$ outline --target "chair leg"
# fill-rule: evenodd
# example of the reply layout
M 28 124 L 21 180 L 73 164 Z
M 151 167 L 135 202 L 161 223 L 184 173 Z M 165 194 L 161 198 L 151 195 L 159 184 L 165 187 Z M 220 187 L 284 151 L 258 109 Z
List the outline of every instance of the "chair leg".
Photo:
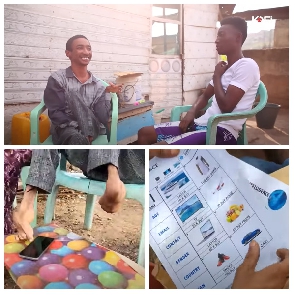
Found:
M 54 217 L 55 207 L 56 201 L 56 197 L 58 193 L 59 186 L 58 185 L 53 187 L 52 192 L 51 194 L 47 196 L 47 200 L 46 205 L 44 217 L 44 223 L 47 224 L 51 223 Z
M 145 265 L 145 214 L 143 209 L 142 229 L 141 227 L 141 236 L 139 248 L 138 259 L 138 264 L 142 266 L 143 268 Z
M 97 195 L 87 194 L 86 202 L 85 215 L 84 224 L 83 228 L 89 230 L 91 229 L 92 225 L 94 210 L 96 201 L 97 201 Z

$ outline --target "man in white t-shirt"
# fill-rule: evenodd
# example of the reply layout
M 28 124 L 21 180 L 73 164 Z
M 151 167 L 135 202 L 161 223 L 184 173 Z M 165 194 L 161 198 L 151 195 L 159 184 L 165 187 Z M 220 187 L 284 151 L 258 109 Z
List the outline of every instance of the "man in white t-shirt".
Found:
M 224 113 L 238 112 L 250 110 L 255 100 L 260 81 L 260 74 L 258 65 L 253 59 L 245 58 L 242 53 L 242 46 L 247 36 L 247 22 L 243 19 L 239 17 L 229 17 L 222 20 L 215 43 L 218 54 L 227 56 L 227 63 L 221 62 L 216 65 L 213 77 L 203 94 L 198 99 L 180 122 L 172 122 L 164 123 L 153 126 L 144 127 L 138 131 L 138 144 L 157 144 L 190 145 L 202 145 L 206 144 L 206 133 L 208 120 L 211 116 Z M 216 145 L 232 145 L 237 144 L 238 135 L 246 119 L 225 121 L 218 124 L 216 138 Z M 214 95 L 211 107 L 209 107 L 204 115 L 196 119 L 196 115 L 207 105 L 208 101 Z

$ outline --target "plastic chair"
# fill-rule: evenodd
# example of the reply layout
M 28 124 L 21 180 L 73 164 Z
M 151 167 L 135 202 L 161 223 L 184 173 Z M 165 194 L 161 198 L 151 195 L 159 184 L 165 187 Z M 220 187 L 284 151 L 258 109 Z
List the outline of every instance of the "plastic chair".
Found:
M 39 130 L 39 118 L 42 113 L 47 109 L 43 99 L 42 99 L 41 103 L 32 110 L 30 116 L 30 145 L 53 145 L 52 138 L 50 135 L 43 143 L 40 143 Z M 108 142 L 106 135 L 99 135 L 94 141 L 93 139 L 92 145 L 117 145 L 117 137 L 118 115 L 118 98 L 115 93 L 111 93 L 112 103 L 112 116 L 110 135 L 110 141 Z M 109 84 L 102 80 L 100 80 L 104 86 L 108 86 Z
M 48 195 L 46 205 L 44 216 L 44 223 L 46 224 L 51 223 L 54 218 L 54 210 L 56 201 L 56 197 L 58 193 L 59 186 L 63 186 L 75 190 L 87 193 L 84 223 L 84 229 L 90 230 L 92 226 L 94 207 L 97 200 L 97 195 L 103 195 L 107 183 L 88 179 L 81 173 L 71 173 L 66 171 L 66 159 L 62 154 L 59 166 L 56 171 L 56 178 L 54 186 L 50 195 Z M 126 196 L 127 199 L 134 199 L 140 202 L 143 208 L 143 216 L 138 257 L 138 264 L 144 266 L 145 258 L 145 185 L 129 184 L 125 184 L 127 193 Z M 29 167 L 23 167 L 21 174 L 22 182 L 25 183 L 29 173 Z M 32 224 L 34 228 L 37 224 L 37 199 L 36 197 L 34 206 L 35 214 L 35 218 Z
M 268 96 L 266 88 L 263 82 L 261 80 L 256 94 L 260 96 L 260 102 L 252 109 L 248 111 L 239 112 L 233 113 L 227 113 L 215 115 L 210 117 L 207 124 L 206 141 L 206 145 L 216 145 L 216 140 L 217 126 L 220 122 L 224 121 L 242 119 L 249 118 L 255 115 L 264 108 L 267 102 Z M 185 106 L 177 106 L 172 109 L 171 114 L 171 122 L 179 121 L 180 117 L 183 112 L 187 112 L 193 105 L 187 105 Z M 243 125 L 238 137 L 237 142 L 238 145 L 248 145 L 246 130 L 246 121 Z M 213 97 L 211 97 L 207 105 L 203 110 L 208 109 L 212 103 Z

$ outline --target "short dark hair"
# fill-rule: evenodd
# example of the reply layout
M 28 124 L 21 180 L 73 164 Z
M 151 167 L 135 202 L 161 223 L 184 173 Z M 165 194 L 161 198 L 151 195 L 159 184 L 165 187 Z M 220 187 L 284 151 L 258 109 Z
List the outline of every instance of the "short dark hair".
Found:
M 66 50 L 71 51 L 72 51 L 72 45 L 73 41 L 80 38 L 83 38 L 87 40 L 89 39 L 87 38 L 83 35 L 76 35 L 72 37 L 66 42 Z
M 236 29 L 242 33 L 242 44 L 243 44 L 247 37 L 247 24 L 246 20 L 240 17 L 236 16 L 232 16 L 225 18 L 221 20 L 220 24 L 223 25 L 231 25 L 235 27 Z

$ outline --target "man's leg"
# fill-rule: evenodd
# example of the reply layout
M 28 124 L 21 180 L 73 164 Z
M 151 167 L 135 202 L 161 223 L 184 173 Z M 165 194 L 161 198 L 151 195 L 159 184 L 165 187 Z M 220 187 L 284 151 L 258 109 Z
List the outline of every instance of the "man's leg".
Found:
M 32 156 L 29 174 L 26 183 L 26 188 L 24 183 L 24 196 L 19 208 L 13 214 L 13 219 L 14 223 L 17 228 L 18 234 L 19 239 L 26 239 L 33 240 L 33 230 L 30 225 L 34 218 L 34 201 L 36 197 L 38 192 L 50 193 L 54 184 L 56 175 L 56 169 L 59 163 L 59 159 L 58 150 L 39 149 L 32 151 Z
M 54 144 L 57 145 L 90 145 L 89 139 L 85 136 L 76 128 L 69 126 L 68 127 L 62 128 L 57 127 L 52 135 L 52 139 Z
M 163 123 L 153 126 L 149 126 L 141 128 L 138 133 L 138 144 L 141 145 L 148 145 L 155 144 L 158 142 L 165 141 L 167 140 L 175 137 L 181 135 L 181 131 L 179 127 L 179 121 L 175 122 L 171 122 Z

